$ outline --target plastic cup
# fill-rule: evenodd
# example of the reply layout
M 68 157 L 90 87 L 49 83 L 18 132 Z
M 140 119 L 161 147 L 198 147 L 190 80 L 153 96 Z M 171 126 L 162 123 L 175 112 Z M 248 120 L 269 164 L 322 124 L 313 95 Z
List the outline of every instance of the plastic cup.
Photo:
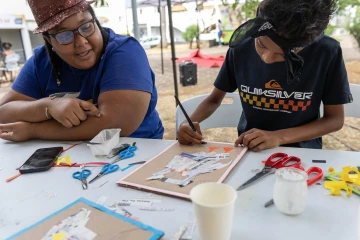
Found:
M 307 182 L 308 176 L 306 172 L 302 170 L 295 168 L 288 167 L 278 169 L 275 173 L 276 177 L 276 181 L 274 187 L 273 193 L 273 197 L 275 205 L 279 211 L 285 214 L 290 215 L 296 215 L 301 213 L 305 210 L 307 202 L 308 189 Z
M 230 240 L 232 225 L 234 209 L 234 204 L 237 198 L 237 193 L 233 188 L 225 184 L 219 183 L 210 183 L 203 183 L 196 186 L 190 191 L 190 196 L 193 203 L 194 211 L 196 217 L 199 234 L 202 240 Z

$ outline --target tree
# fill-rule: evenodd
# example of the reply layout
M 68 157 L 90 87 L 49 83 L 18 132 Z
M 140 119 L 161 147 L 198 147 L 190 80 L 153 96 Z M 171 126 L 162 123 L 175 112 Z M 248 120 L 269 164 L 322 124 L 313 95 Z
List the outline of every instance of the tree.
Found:
M 337 0 L 337 4 L 338 14 L 342 14 L 340 13 L 345 9 L 350 6 L 351 7 L 358 6 L 360 5 L 360 1 L 358 0 Z
M 182 33 L 183 36 L 186 41 L 190 43 L 190 50 L 192 47 L 193 39 L 198 37 L 199 35 L 199 31 L 197 25 L 191 25 L 186 28 L 185 32 Z
M 359 47 L 360 47 L 360 8 L 358 7 L 357 6 L 356 13 L 355 18 L 354 18 L 352 23 L 349 26 L 349 30 L 352 35 L 353 35 L 357 42 Z
M 244 20 L 245 21 L 249 19 L 255 18 L 256 14 L 257 7 L 261 1 L 262 0 L 245 0 L 245 3 L 241 5 L 239 5 L 239 0 L 235 0 L 235 2 L 231 4 L 231 7 L 234 12 L 239 6 L 238 14 L 237 15 L 237 19 L 240 21 Z M 222 0 L 223 5 L 229 5 L 228 1 L 226 0 Z
M 337 3 L 338 10 L 337 14 L 341 16 L 346 16 L 349 20 L 349 24 L 347 28 L 354 37 L 356 40 L 360 48 L 360 0 L 338 0 Z M 355 16 L 352 16 L 349 10 L 350 9 L 355 9 Z
M 349 23 L 348 29 L 353 36 L 354 36 L 358 43 L 360 48 L 360 0 L 336 0 L 337 15 L 347 17 L 350 21 L 350 25 Z M 241 21 L 245 21 L 252 18 L 256 17 L 256 11 L 257 7 L 261 0 L 245 0 L 245 2 L 239 6 L 239 0 L 235 0 L 235 2 L 231 4 L 233 11 L 239 7 L 239 10 L 237 15 L 237 19 Z M 326 31 L 327 35 L 331 33 L 334 27 L 330 26 Z M 351 15 L 349 9 L 356 9 L 355 17 Z M 230 5 L 227 0 L 222 0 L 223 5 Z
M 96 7 L 108 7 L 109 6 L 107 2 L 105 1 L 107 0 L 97 0 L 94 5 Z

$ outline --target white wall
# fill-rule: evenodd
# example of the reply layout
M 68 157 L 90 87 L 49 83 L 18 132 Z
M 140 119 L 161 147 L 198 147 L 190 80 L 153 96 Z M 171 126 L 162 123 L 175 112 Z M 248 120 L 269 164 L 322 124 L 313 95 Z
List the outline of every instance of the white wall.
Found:
M 106 7 L 94 8 L 94 10 L 98 18 L 105 17 L 109 20 L 108 22 L 101 24 L 105 27 L 109 27 L 117 33 L 122 34 L 126 34 L 126 17 L 125 13 L 126 13 L 125 1 L 121 0 L 107 0 L 109 7 Z
M 196 6 L 195 1 L 190 1 L 183 4 L 187 11 L 181 12 L 174 12 L 172 13 L 174 32 L 174 37 L 176 41 L 184 41 L 182 36 L 182 32 L 185 31 L 188 26 L 192 25 L 196 25 L 198 20 L 200 31 L 212 24 L 216 24 L 218 19 L 219 11 L 216 7 L 221 4 L 221 0 L 207 1 L 204 5 L 215 5 L 215 15 L 213 15 L 213 9 L 206 9 L 201 11 L 200 14 L 196 12 Z M 151 6 L 138 6 L 137 10 L 138 22 L 140 28 L 142 32 L 146 32 L 148 37 L 159 35 L 158 29 L 160 25 L 159 15 L 157 7 Z M 132 31 L 133 27 L 132 11 L 131 6 L 131 0 L 126 1 L 128 7 L 126 11 L 127 12 L 128 22 L 129 29 Z M 167 7 L 165 7 L 167 29 L 169 25 Z M 167 38 L 169 42 L 169 32 L 167 31 Z M 138 0 L 139 3 L 143 0 Z M 201 1 L 199 0 L 199 4 Z

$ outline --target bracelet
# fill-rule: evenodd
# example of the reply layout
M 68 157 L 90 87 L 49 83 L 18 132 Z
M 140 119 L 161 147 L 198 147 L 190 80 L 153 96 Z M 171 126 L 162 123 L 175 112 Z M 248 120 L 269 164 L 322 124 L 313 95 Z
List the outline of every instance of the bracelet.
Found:
M 53 118 L 49 115 L 48 111 L 48 107 L 46 107 L 45 110 L 45 114 L 48 119 L 52 119 Z

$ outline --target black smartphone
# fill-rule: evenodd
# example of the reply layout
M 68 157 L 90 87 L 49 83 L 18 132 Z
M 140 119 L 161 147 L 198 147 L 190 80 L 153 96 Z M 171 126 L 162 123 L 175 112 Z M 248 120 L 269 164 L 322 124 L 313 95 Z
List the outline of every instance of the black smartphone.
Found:
M 50 148 L 45 148 L 37 149 L 29 158 L 19 169 L 19 172 L 23 174 L 25 173 L 29 173 L 46 171 L 50 169 L 57 158 L 62 152 L 63 151 L 63 147 L 52 147 Z

